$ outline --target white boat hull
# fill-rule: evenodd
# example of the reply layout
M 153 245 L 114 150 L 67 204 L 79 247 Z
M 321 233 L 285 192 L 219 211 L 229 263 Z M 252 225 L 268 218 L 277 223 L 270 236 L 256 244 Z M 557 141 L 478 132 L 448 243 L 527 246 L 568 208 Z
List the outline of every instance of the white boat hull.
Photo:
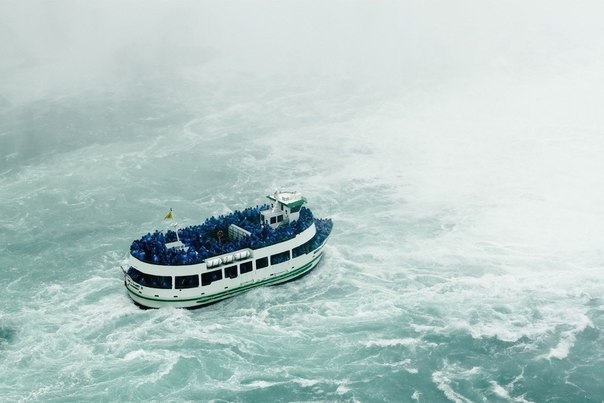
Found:
M 290 251 L 310 241 L 317 234 L 314 223 L 306 230 L 299 234 L 293 239 L 257 250 L 250 250 L 250 257 L 239 262 L 231 260 L 231 255 L 219 257 L 224 262 L 216 267 L 208 267 L 208 263 L 185 266 L 160 266 L 142 262 L 131 255 L 127 263 L 123 268 L 125 273 L 125 284 L 129 297 L 138 305 L 145 308 L 160 308 L 164 307 L 189 308 L 196 308 L 211 304 L 237 295 L 256 287 L 274 285 L 294 280 L 310 272 L 320 262 L 327 239 L 317 248 L 295 257 L 290 253 L 291 258 L 287 261 L 258 268 L 256 263 L 253 264 L 253 270 L 242 274 L 240 265 L 271 257 L 284 251 Z M 175 276 L 200 275 L 205 272 L 220 271 L 221 278 L 208 285 L 200 285 L 196 287 L 179 289 L 175 285 L 171 288 L 163 289 L 144 286 L 134 281 L 127 273 L 129 268 L 135 268 L 140 271 L 154 275 L 164 275 L 168 274 Z M 225 267 L 236 267 L 234 278 L 227 277 Z M 208 262 L 219 261 L 211 258 Z

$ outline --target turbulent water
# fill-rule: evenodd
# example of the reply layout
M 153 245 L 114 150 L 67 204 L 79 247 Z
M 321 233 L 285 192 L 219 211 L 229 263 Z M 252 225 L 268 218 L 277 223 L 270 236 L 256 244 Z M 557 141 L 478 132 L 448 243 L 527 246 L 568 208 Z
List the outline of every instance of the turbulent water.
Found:
M 6 79 L 0 104 L 0 267 L 3 287 L 0 296 L 0 400 L 45 402 L 90 401 L 423 401 L 602 402 L 604 398 L 604 185 L 603 48 L 590 37 L 600 31 L 596 9 L 523 10 L 537 19 L 525 18 L 506 7 L 435 13 L 433 8 L 369 8 L 369 15 L 357 4 L 333 21 L 320 13 L 315 2 L 289 10 L 282 4 L 270 3 L 276 18 L 236 17 L 245 26 L 235 33 L 221 26 L 236 9 L 215 7 L 203 11 L 223 19 L 187 42 L 195 20 L 181 2 L 181 11 L 166 14 L 188 27 L 165 42 L 160 56 L 128 47 L 115 53 L 116 41 L 99 50 L 105 57 L 119 57 L 108 77 L 76 63 L 71 74 L 63 73 L 39 48 L 29 49 L 37 61 L 19 65 L 17 48 L 0 66 Z M 127 297 L 119 264 L 134 238 L 166 224 L 161 220 L 171 207 L 179 225 L 199 224 L 205 217 L 259 204 L 276 188 L 300 190 L 316 216 L 333 218 L 334 228 L 323 260 L 312 273 L 295 282 L 255 290 L 199 310 L 139 310 Z M 82 22 L 48 40 L 72 42 L 74 55 L 96 37 L 72 39 L 89 28 Z M 133 23 L 168 30 L 139 17 Z M 305 23 L 290 29 L 289 17 L 301 18 Z M 220 33 L 236 35 L 237 40 L 220 42 Z M 21 32 L 4 20 L 3 32 Z M 133 41 L 138 46 L 152 42 L 147 37 Z M 285 30 L 285 40 L 271 30 Z M 324 15 L 336 15 L 332 4 Z

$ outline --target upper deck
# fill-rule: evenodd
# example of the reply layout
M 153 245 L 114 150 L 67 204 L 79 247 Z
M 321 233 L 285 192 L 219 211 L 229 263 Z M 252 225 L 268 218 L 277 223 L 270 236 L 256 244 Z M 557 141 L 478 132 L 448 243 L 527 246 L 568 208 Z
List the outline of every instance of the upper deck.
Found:
M 225 216 L 211 217 L 205 220 L 204 224 L 177 229 L 178 235 L 175 231 L 169 230 L 165 232 L 157 231 L 145 235 L 131 244 L 130 251 L 135 258 L 147 263 L 159 265 L 188 265 L 201 263 L 209 258 L 247 248 L 256 249 L 279 243 L 291 239 L 306 229 L 315 221 L 311 210 L 302 206 L 299 210 L 296 219 L 281 223 L 276 228 L 263 224 L 261 220 L 262 213 L 271 210 L 271 206 L 265 205 L 233 212 Z M 170 247 L 170 245 L 179 245 L 179 247 Z M 182 244 L 176 244 L 179 240 Z

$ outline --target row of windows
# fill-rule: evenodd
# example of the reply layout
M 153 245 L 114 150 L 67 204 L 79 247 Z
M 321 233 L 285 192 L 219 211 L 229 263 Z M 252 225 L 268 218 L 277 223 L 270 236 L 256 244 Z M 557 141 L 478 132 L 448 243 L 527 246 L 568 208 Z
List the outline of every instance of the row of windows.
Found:
M 280 214 L 275 216 L 270 217 L 270 224 L 274 224 L 283 222 L 284 218 L 284 214 Z M 263 218 L 265 223 L 269 223 L 269 220 L 265 217 L 264 213 L 262 216 Z
M 223 268 L 202 274 L 202 285 L 208 285 L 215 281 L 221 280 L 222 278 Z M 290 251 L 286 251 L 270 256 L 270 264 L 273 265 L 290 260 Z M 224 268 L 224 278 L 235 278 L 238 276 L 237 265 Z M 244 274 L 253 271 L 253 261 L 249 261 L 239 264 L 239 274 Z M 269 266 L 269 257 L 264 257 L 255 260 L 256 270 L 260 270 Z M 193 277 L 197 277 L 194 274 Z
M 221 280 L 224 278 L 237 278 L 239 274 L 250 273 L 253 269 L 253 261 L 248 261 L 240 264 L 238 270 L 236 265 L 203 273 L 201 275 L 201 286 L 209 285 L 213 282 Z M 143 286 L 162 289 L 172 289 L 172 276 L 159 276 L 142 273 L 133 267 L 129 267 L 128 274 L 133 281 Z M 274 265 L 288 261 L 293 257 L 297 257 L 310 251 L 310 241 L 294 249 L 290 252 L 289 250 L 270 256 L 270 265 Z M 200 275 L 196 275 L 178 276 L 174 276 L 174 288 L 179 289 L 195 288 L 200 286 Z M 269 266 L 269 257 L 264 257 L 255 260 L 256 271 Z

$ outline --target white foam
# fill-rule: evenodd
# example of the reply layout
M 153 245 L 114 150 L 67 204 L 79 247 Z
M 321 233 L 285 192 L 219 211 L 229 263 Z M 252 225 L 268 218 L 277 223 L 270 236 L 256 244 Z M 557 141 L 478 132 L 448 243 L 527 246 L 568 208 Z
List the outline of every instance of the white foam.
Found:
M 339 384 L 336 390 L 336 393 L 339 395 L 343 395 L 349 392 L 350 392 L 351 389 L 343 384 Z
M 503 387 L 496 382 L 492 380 L 488 382 L 492 385 L 491 386 L 494 394 L 503 399 L 510 400 L 510 397 L 508 391 Z
M 312 387 L 316 385 L 320 384 L 325 381 L 323 380 L 309 379 L 301 378 L 297 378 L 293 381 L 303 387 Z
M 413 338 L 405 338 L 401 339 L 389 339 L 373 340 L 363 343 L 367 347 L 374 347 L 372 346 L 385 347 L 398 346 L 413 347 L 417 346 L 421 341 L 421 340 Z
M 252 389 L 264 389 L 272 387 L 281 384 L 281 382 L 272 382 L 261 380 L 256 380 L 247 384 L 246 383 L 246 387 Z
M 437 388 L 443 392 L 448 399 L 457 402 L 471 402 L 472 400 L 455 391 L 453 384 L 460 383 L 457 381 L 464 381 L 468 382 L 478 375 L 482 372 L 482 368 L 478 367 L 465 368 L 458 364 L 451 364 L 445 361 L 440 369 L 432 373 L 432 381 L 436 384 Z
M 566 325 L 574 325 L 574 328 L 560 333 L 560 340 L 556 346 L 551 348 L 549 352 L 541 357 L 549 360 L 553 358 L 559 360 L 566 359 L 575 343 L 577 334 L 583 331 L 588 327 L 593 327 L 592 323 L 586 316 L 582 315 L 578 317 L 578 322 L 570 323 Z
M 469 403 L 472 401 L 461 394 L 456 392 L 451 385 L 451 380 L 439 371 L 437 371 L 432 374 L 432 381 L 436 384 L 437 388 L 443 392 L 448 399 L 457 403 Z

